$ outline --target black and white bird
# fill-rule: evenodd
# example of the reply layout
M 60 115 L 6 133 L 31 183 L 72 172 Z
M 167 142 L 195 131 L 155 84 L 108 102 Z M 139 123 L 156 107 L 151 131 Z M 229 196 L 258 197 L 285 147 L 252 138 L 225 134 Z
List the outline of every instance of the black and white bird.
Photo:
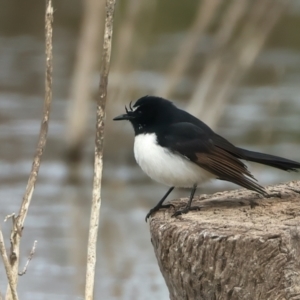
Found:
M 146 221 L 152 213 L 163 207 L 171 206 L 162 204 L 175 187 L 184 188 L 192 188 L 189 200 L 185 207 L 176 211 L 172 216 L 176 216 L 198 208 L 191 205 L 197 186 L 210 179 L 218 179 L 228 181 L 257 192 L 266 197 L 270 196 L 266 190 L 260 185 L 241 160 L 251 161 L 277 168 L 286 171 L 297 171 L 300 167 L 300 163 L 280 157 L 247 150 L 236 147 L 224 138 L 217 134 L 207 125 L 187 112 L 177 108 L 172 102 L 162 98 L 151 96 L 146 96 L 137 100 L 133 106 L 130 104 L 128 110 L 125 105 L 126 114 L 118 116 L 113 120 L 129 120 L 135 131 L 134 150 L 134 156 L 141 169 L 152 179 L 170 187 L 168 191 L 155 207 L 150 210 L 146 217 Z

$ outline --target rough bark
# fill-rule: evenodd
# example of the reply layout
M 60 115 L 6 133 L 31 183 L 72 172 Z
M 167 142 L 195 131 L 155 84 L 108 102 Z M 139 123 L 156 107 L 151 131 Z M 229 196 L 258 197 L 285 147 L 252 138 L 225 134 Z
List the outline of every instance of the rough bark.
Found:
M 12 285 L 14 290 L 17 290 L 19 271 L 18 271 L 20 259 L 20 246 L 22 234 L 26 217 L 28 213 L 39 171 L 41 163 L 42 156 L 46 146 L 52 98 L 52 75 L 53 69 L 52 38 L 53 26 L 52 28 L 53 18 L 53 9 L 52 0 L 46 0 L 45 23 L 45 50 L 46 58 L 45 81 L 45 91 L 44 106 L 38 142 L 27 184 L 18 215 L 16 218 L 14 213 L 13 213 L 5 218 L 12 218 L 13 223 L 10 238 L 10 253 L 9 258 L 10 260 L 11 274 L 6 273 L 9 281 L 5 300 L 18 299 L 16 292 L 11 289 Z M 6 272 L 8 269 L 6 265 Z
M 300 299 L 300 182 L 289 183 L 268 188 L 269 192 L 281 192 L 281 198 L 275 197 L 264 199 L 252 192 L 244 190 L 239 190 L 208 195 L 203 195 L 193 203 L 202 207 L 201 211 L 192 211 L 185 215 L 175 218 L 170 217 L 175 209 L 161 210 L 152 217 L 150 222 L 151 238 L 160 269 L 166 282 L 172 300 L 191 299 L 250 299 L 269 300 L 281 299 Z M 187 200 L 172 201 L 176 208 L 185 204 Z M 252 208 L 248 205 L 254 200 L 259 205 Z
M 103 160 L 105 117 L 105 113 L 107 97 L 107 88 L 110 65 L 112 44 L 113 28 L 114 15 L 116 0 L 106 0 L 106 15 L 104 29 L 104 35 L 102 57 L 102 61 L 101 72 L 97 102 L 96 119 L 95 153 L 93 189 L 92 196 L 91 212 L 87 250 L 87 262 L 86 275 L 85 296 L 85 300 L 94 300 L 95 273 L 97 252 L 97 245 L 99 221 L 100 219 L 102 179 L 103 164 Z

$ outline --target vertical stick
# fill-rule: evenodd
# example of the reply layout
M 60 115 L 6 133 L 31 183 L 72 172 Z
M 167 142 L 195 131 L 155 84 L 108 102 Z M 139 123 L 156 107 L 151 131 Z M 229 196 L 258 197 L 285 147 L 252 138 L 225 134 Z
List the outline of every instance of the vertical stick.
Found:
M 52 70 L 53 66 L 52 59 L 52 33 L 53 11 L 52 0 L 46 0 L 45 25 L 46 66 L 45 77 L 45 91 L 44 108 L 38 143 L 34 157 L 32 167 L 18 216 L 16 218 L 12 218 L 13 222 L 13 226 L 10 239 L 11 243 L 10 260 L 15 287 L 17 286 L 18 278 L 19 256 L 21 235 L 35 186 L 41 162 L 41 158 L 46 144 L 47 137 L 51 103 L 52 101 Z M 9 287 L 7 290 L 7 295 L 6 299 L 10 300 L 12 297 Z
M 85 289 L 85 300 L 93 300 L 96 257 L 96 253 L 98 229 L 101 204 L 101 186 L 103 163 L 103 153 L 104 131 L 105 105 L 106 106 L 108 78 L 110 63 L 113 27 L 113 19 L 116 0 L 106 0 L 106 12 L 102 58 L 101 76 L 100 80 L 97 104 L 96 136 L 95 141 L 95 151 L 94 174 L 94 179 L 92 201 L 90 222 L 88 243 L 87 258 L 86 284 Z

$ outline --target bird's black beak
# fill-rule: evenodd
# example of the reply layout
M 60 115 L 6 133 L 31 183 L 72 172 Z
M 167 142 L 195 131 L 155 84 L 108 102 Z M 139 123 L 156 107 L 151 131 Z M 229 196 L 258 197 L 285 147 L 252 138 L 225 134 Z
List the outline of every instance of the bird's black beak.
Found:
M 125 108 L 126 114 L 123 114 L 118 116 L 113 119 L 113 120 L 117 121 L 122 120 L 133 120 L 135 117 L 134 110 L 133 112 L 132 102 L 130 102 L 129 107 L 129 108 L 128 110 L 125 104 Z
M 134 118 L 133 115 L 125 114 L 121 114 L 123 115 L 120 115 L 114 118 L 113 120 L 117 121 L 122 120 L 130 120 Z

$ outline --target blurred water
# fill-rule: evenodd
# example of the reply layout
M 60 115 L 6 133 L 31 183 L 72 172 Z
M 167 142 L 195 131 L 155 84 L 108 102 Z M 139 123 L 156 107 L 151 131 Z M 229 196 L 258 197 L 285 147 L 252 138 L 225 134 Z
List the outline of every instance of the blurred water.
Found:
M 68 170 L 63 153 L 64 149 L 65 116 L 70 73 L 73 61 L 69 53 L 74 53 L 75 35 L 70 29 L 61 27 L 56 29 L 54 53 L 54 95 L 48 142 L 22 239 L 22 266 L 25 262 L 34 240 L 38 240 L 36 253 L 29 267 L 27 274 L 20 278 L 18 290 L 21 299 L 83 299 L 83 287 L 85 275 L 85 256 L 93 173 L 92 166 L 94 116 L 91 117 L 86 148 L 87 158 L 82 170 L 82 181 L 75 185 L 68 183 Z M 154 256 L 147 224 L 143 221 L 146 214 L 167 189 L 151 181 L 134 165 L 131 147 L 133 133 L 129 124 L 121 126 L 110 121 L 112 116 L 123 112 L 123 106 L 110 103 L 109 108 L 103 190 L 97 270 L 96 299 L 127 300 L 168 299 L 168 293 Z M 299 160 L 300 129 L 300 49 L 270 45 L 259 57 L 249 78 L 235 93 L 235 100 L 226 109 L 224 116 L 217 131 L 238 145 Z M 42 39 L 32 35 L 10 35 L 0 33 L 0 198 L 1 203 L 0 220 L 10 213 L 17 212 L 24 192 L 38 136 L 43 102 L 44 44 Z M 138 85 L 141 90 L 150 90 L 158 84 L 163 84 L 164 74 L 156 70 L 143 68 L 130 73 L 128 83 Z M 169 34 L 160 39 L 157 32 L 158 37 L 150 50 L 149 63 L 153 67 L 171 53 L 173 43 L 178 42 L 177 34 Z M 255 175 L 263 185 L 299 178 L 299 174 L 285 173 L 258 166 L 250 166 Z M 202 187 L 204 193 L 237 187 L 223 182 L 214 182 Z M 283 69 L 277 83 L 265 83 L 264 75 L 271 70 Z M 0 271 L 0 289 L 3 293 L 7 284 L 2 265 Z M 10 221 L 1 224 L 8 244 Z M 188 195 L 186 191 L 175 191 L 171 198 Z M 186 78 L 187 86 L 192 79 Z M 113 72 L 112 78 L 119 76 Z

